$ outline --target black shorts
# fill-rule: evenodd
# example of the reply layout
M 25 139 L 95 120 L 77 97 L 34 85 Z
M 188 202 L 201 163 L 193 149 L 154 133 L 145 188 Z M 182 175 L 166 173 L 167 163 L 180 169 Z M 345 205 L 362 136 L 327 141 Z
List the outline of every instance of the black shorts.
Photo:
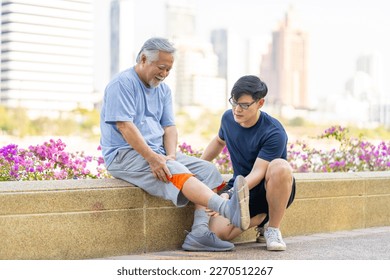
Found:
M 266 197 L 265 183 L 265 179 L 260 182 L 260 184 L 250 190 L 250 197 L 249 204 L 250 216 L 251 218 L 259 214 L 267 214 L 266 218 L 265 219 L 261 224 L 260 226 L 263 226 L 267 221 L 268 223 L 268 216 L 269 210 L 268 203 Z M 286 208 L 288 208 L 292 203 L 294 201 L 296 188 L 295 178 L 293 178 L 292 188 L 289 200 Z M 233 186 L 234 181 L 232 178 L 229 182 L 229 189 L 232 185 Z

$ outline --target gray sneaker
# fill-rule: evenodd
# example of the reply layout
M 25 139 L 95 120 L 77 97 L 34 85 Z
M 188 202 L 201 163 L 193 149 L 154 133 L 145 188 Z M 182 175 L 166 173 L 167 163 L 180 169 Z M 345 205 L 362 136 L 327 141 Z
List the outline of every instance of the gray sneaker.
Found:
M 234 244 L 230 242 L 221 240 L 211 231 L 207 231 L 203 236 L 199 237 L 193 235 L 191 231 L 188 233 L 182 246 L 183 249 L 187 251 L 214 251 L 212 252 L 221 251 L 229 251 L 234 249 Z
M 282 237 L 280 230 L 276 228 L 269 227 L 265 230 L 264 235 L 267 246 L 267 250 L 272 251 L 282 251 L 286 250 L 286 245 L 283 240 Z
M 265 237 L 264 236 L 265 228 L 263 227 L 257 227 L 255 228 L 256 232 L 256 242 L 259 243 L 266 243 Z
M 231 198 L 228 202 L 232 216 L 230 221 L 234 226 L 239 228 L 244 231 L 248 228 L 250 224 L 249 201 L 249 190 L 245 178 L 240 175 L 235 178 L 233 189 L 233 193 Z
M 255 228 L 256 232 L 256 242 L 259 243 L 266 243 L 264 235 L 264 233 L 269 224 L 268 220 L 263 226 L 263 223 L 259 225 Z

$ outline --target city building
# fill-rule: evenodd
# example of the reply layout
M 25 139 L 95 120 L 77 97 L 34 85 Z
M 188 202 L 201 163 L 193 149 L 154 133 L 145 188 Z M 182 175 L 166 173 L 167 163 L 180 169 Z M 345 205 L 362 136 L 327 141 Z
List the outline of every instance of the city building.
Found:
M 196 15 L 195 6 L 193 1 L 185 0 L 169 0 L 166 5 L 166 36 L 175 42 L 176 39 L 187 38 L 193 38 L 196 34 Z
M 134 39 L 135 39 L 135 22 L 134 18 L 135 10 L 134 0 L 112 0 L 110 8 L 110 77 L 112 77 L 119 72 L 131 67 L 134 63 L 136 57 Z
M 99 98 L 93 88 L 93 17 L 92 0 L 56 1 L 34 0 L 2 0 L 1 6 L 1 83 L 0 104 L 9 108 L 24 107 L 32 118 L 44 115 L 56 117 L 62 113 L 71 111 L 78 108 L 93 109 Z
M 356 61 L 356 70 L 352 77 L 347 82 L 345 88 L 345 95 L 349 96 L 361 105 L 358 107 L 352 107 L 349 103 L 346 105 L 351 115 L 355 114 L 355 121 L 364 126 L 369 126 L 381 124 L 384 125 L 389 126 L 388 118 L 387 114 L 389 105 L 389 98 L 385 96 L 383 88 L 383 76 L 382 59 L 379 53 L 371 53 L 367 54 L 363 54 L 358 57 Z
M 218 58 L 213 49 L 211 43 L 201 39 L 196 34 L 196 14 L 193 5 L 187 1 L 169 1 L 166 7 L 167 33 L 167 37 L 173 41 L 177 51 L 175 59 L 175 63 L 170 75 L 167 80 L 167 84 L 171 87 L 173 93 L 175 108 L 180 109 L 187 107 L 197 107 L 200 109 L 206 108 L 214 110 L 221 110 L 226 109 L 226 80 L 218 75 Z
M 266 81 L 269 88 L 269 95 L 266 103 L 272 105 L 282 112 L 284 107 L 295 109 L 309 109 L 308 82 L 308 36 L 299 25 L 299 20 L 296 13 L 291 6 L 280 23 L 277 29 L 272 34 L 272 41 L 269 46 L 267 53 L 263 55 L 261 64 L 260 73 L 261 77 Z
M 364 54 L 357 57 L 355 69 L 350 78 L 346 81 L 344 89 L 341 93 L 334 95 L 330 98 L 324 98 L 317 109 L 312 115 L 315 115 L 314 121 L 317 123 L 326 122 L 336 122 L 344 126 L 352 125 L 354 126 L 371 128 L 381 126 L 388 128 L 390 127 L 390 116 L 389 112 L 390 104 L 388 96 L 387 98 L 383 86 L 383 76 L 382 59 L 379 53 L 374 52 L 372 53 Z
M 224 78 L 218 77 L 217 57 L 212 48 L 211 44 L 207 42 L 203 42 L 195 39 L 186 38 L 181 40 L 177 39 L 174 46 L 178 47 L 174 69 L 176 85 L 175 88 L 175 103 L 178 107 L 189 106 L 198 106 L 203 108 L 207 108 L 215 110 L 221 110 L 226 109 L 226 82 Z
M 241 76 L 249 74 L 257 75 L 260 73 L 252 73 L 248 71 L 248 64 L 249 58 L 247 57 L 248 53 L 248 44 L 246 40 L 243 40 L 237 32 L 231 29 L 216 29 L 211 31 L 211 38 L 210 40 L 213 46 L 214 51 L 218 57 L 218 76 L 225 79 L 226 81 L 225 103 L 228 105 L 227 101 L 230 96 L 230 92 L 234 84 Z

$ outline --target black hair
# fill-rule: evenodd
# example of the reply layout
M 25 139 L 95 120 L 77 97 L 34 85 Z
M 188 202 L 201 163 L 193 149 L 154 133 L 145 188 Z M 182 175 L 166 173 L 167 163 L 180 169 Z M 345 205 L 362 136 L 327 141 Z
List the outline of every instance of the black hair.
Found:
M 258 100 L 265 97 L 267 95 L 268 89 L 266 84 L 262 81 L 261 81 L 259 77 L 252 75 L 245 75 L 247 76 L 243 76 L 237 80 L 233 87 L 231 92 L 231 96 L 234 100 L 238 100 L 242 95 L 251 95 L 254 100 Z

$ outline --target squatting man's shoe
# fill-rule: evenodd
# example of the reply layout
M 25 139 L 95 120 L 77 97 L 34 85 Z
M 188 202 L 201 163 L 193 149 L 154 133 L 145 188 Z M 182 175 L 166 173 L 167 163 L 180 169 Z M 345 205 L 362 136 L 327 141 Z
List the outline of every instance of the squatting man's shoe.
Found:
M 256 236 L 256 242 L 259 243 L 266 243 L 265 239 L 264 234 L 265 231 L 268 226 L 269 222 L 268 221 L 264 224 L 262 223 L 256 227 L 255 226 Z
M 282 237 L 280 230 L 277 228 L 269 227 L 265 230 L 264 235 L 264 236 L 267 246 L 267 250 L 272 251 L 282 251 L 286 250 L 286 245 L 283 240 Z
M 265 229 L 264 227 L 257 227 L 255 228 L 256 232 L 256 242 L 259 243 L 266 243 L 264 235 Z

